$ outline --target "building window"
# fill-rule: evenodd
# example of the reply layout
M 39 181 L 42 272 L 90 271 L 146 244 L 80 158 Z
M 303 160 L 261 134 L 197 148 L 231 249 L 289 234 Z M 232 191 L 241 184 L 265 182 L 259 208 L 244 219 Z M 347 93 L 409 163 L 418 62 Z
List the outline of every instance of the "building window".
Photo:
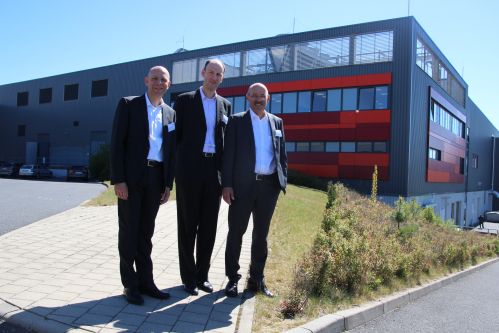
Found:
M 374 142 L 373 145 L 373 152 L 377 152 L 386 153 L 387 151 L 387 143 L 385 142 Z
M 442 127 L 450 131 L 457 136 L 464 138 L 465 136 L 465 124 L 460 120 L 453 115 L 438 103 L 432 99 L 430 109 L 430 120 L 438 124 Z
M 245 111 L 245 102 L 246 100 L 244 96 L 236 96 L 238 97 L 234 97 L 233 112 L 234 114 L 237 113 Z
M 311 142 L 310 145 L 310 151 L 313 152 L 324 152 L 324 148 L 325 148 L 324 142 Z
M 197 59 L 191 59 L 187 60 L 181 61 L 176 61 L 173 63 L 172 78 L 172 83 L 176 84 L 196 81 L 197 75 Z
M 429 160 L 430 159 L 437 160 L 441 160 L 441 151 L 437 149 L 431 148 L 429 148 L 428 153 Z
M 472 157 L 472 167 L 476 169 L 478 168 L 478 156 L 477 154 L 473 154 Z
M 24 137 L 26 133 L 26 125 L 18 125 L 17 128 L 17 136 L 20 137 Z
M 309 152 L 310 150 L 309 146 L 309 142 L 296 142 L 296 151 L 299 152 Z
M 309 91 L 302 91 L 298 93 L 298 112 L 310 112 L 311 100 L 311 92 Z
M 342 110 L 357 110 L 357 88 L 349 88 L 347 89 L 343 89 L 343 97 Z
M 379 86 L 375 88 L 375 109 L 379 110 L 380 109 L 388 109 L 388 87 L 386 86 Z
M 302 70 L 327 67 L 340 66 L 349 65 L 349 51 L 350 39 L 346 37 L 332 39 L 313 41 L 295 44 L 297 61 L 296 70 Z
M 465 160 L 464 158 L 460 158 L 460 174 L 464 175 L 465 165 Z
M 327 96 L 326 91 L 314 91 L 313 96 L 312 111 L 317 112 L 322 112 L 326 111 L 326 102 Z
M 107 96 L 108 92 L 108 81 L 109 80 L 106 79 L 102 80 L 92 81 L 91 96 L 92 97 L 100 97 Z
M 39 104 L 51 103 L 52 101 L 52 88 L 44 88 L 39 90 Z
M 359 64 L 381 62 L 392 61 L 393 47 L 393 31 L 388 31 L 386 32 L 382 32 L 359 35 L 354 37 L 355 39 L 354 46 L 355 52 L 354 63 Z
M 269 58 L 267 55 L 267 49 L 264 48 L 260 49 L 251 50 L 246 52 L 246 65 L 244 75 L 255 75 L 270 72 L 272 72 L 272 67 L 271 69 Z
M 373 88 L 360 88 L 359 91 L 359 109 L 362 110 L 370 110 L 374 109 L 374 93 L 375 89 Z
M 341 142 L 341 152 L 355 152 L 355 142 Z
M 79 85 L 77 84 L 72 84 L 68 85 L 65 85 L 64 92 L 64 101 L 75 100 L 79 99 L 78 98 L 78 91 Z
M 340 111 L 341 109 L 341 94 L 342 90 L 340 89 L 334 89 L 332 90 L 328 90 L 327 97 L 327 111 Z
M 296 143 L 294 142 L 286 142 L 285 145 L 286 152 L 295 152 L 296 150 Z
M 371 152 L 373 151 L 372 146 L 372 142 L 357 142 L 357 147 L 356 151 L 359 152 Z
M 294 113 L 296 112 L 297 104 L 297 95 L 294 91 L 290 93 L 284 93 L 283 96 L 283 113 Z
M 29 93 L 30 92 L 18 92 L 17 95 L 17 106 L 26 106 L 28 105 Z
M 277 114 L 282 113 L 282 94 L 278 93 L 276 94 L 272 94 L 271 96 L 270 105 L 270 109 L 273 114 Z
M 339 142 L 326 142 L 326 152 L 339 152 L 340 150 L 340 146 Z

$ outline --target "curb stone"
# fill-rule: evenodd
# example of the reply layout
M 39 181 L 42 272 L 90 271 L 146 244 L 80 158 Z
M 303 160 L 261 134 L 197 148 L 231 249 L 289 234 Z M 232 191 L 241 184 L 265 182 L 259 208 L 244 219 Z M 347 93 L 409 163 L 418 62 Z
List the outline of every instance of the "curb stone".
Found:
M 330 314 L 321 317 L 293 329 L 286 331 L 286 333 L 338 333 L 346 330 L 350 330 L 382 315 L 405 305 L 449 284 L 480 270 L 494 263 L 499 262 L 499 258 L 494 258 L 461 271 L 448 275 L 422 286 L 415 287 L 401 292 L 396 293 L 382 299 L 364 304 L 360 306 Z

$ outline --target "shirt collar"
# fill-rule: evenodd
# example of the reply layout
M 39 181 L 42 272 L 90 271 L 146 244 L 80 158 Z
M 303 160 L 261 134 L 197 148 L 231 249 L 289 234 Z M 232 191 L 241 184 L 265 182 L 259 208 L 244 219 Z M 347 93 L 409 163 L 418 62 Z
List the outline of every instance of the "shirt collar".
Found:
M 260 117 L 253 111 L 251 107 L 250 106 L 250 110 L 251 118 L 254 120 L 262 121 L 268 119 L 267 111 L 265 111 L 265 115 L 264 117 L 260 119 Z
M 200 92 L 202 100 L 215 100 L 218 95 L 215 91 L 215 95 L 211 98 L 207 97 L 204 93 L 203 91 L 203 87 L 201 86 L 199 90 L 200 90 Z
M 148 97 L 147 93 L 146 91 L 145 96 L 147 106 L 152 108 L 154 109 L 160 107 L 161 107 L 162 104 L 164 104 L 164 102 L 162 99 L 161 102 L 157 107 L 153 105 L 150 101 Z

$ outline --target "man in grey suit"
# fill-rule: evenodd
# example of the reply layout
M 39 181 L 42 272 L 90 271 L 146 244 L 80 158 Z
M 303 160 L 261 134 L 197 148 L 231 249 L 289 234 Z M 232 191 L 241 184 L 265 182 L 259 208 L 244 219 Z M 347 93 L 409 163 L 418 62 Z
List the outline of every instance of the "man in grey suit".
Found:
M 170 85 L 170 76 L 165 67 L 155 66 L 150 69 L 145 79 L 146 93 L 140 96 L 125 97 L 119 100 L 114 119 L 111 142 L 111 181 L 118 199 L 118 214 L 119 222 L 118 245 L 120 260 L 120 273 L 126 300 L 130 303 L 140 305 L 144 302 L 141 293 L 159 299 L 168 299 L 169 293 L 158 290 L 153 279 L 153 267 L 151 258 L 152 244 L 151 240 L 154 232 L 155 220 L 160 205 L 168 200 L 174 177 L 175 127 L 175 111 L 163 102 L 162 98 Z
M 253 228 L 251 252 L 250 277 L 248 281 L 248 289 L 255 292 L 262 292 L 265 296 L 273 297 L 272 293 L 267 287 L 264 280 L 264 269 L 267 257 L 267 237 L 271 220 L 280 191 L 285 191 L 287 180 L 287 160 L 283 124 L 281 119 L 265 111 L 269 98 L 268 89 L 262 83 L 255 83 L 249 87 L 246 97 L 250 105 L 250 109 L 230 117 L 226 131 L 222 171 L 223 199 L 230 205 L 228 217 L 229 229 L 225 257 L 225 270 L 229 281 L 225 289 L 226 296 L 233 297 L 238 296 L 237 283 L 241 276 L 238 273 L 242 239 L 248 225 L 250 214 L 253 214 Z

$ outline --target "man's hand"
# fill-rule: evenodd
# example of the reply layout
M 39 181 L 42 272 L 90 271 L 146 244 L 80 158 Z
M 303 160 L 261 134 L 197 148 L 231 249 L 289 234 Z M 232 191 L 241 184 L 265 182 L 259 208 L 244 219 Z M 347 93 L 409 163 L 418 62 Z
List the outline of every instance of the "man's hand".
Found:
M 124 182 L 120 183 L 118 183 L 114 185 L 114 190 L 116 195 L 119 199 L 126 200 L 128 199 L 128 188 L 126 183 Z
M 234 192 L 232 187 L 224 187 L 222 191 L 222 194 L 224 201 L 230 205 L 235 198 L 234 196 Z
M 165 190 L 162 195 L 160 201 L 160 205 L 166 203 L 168 201 L 170 194 L 170 188 L 166 187 Z

